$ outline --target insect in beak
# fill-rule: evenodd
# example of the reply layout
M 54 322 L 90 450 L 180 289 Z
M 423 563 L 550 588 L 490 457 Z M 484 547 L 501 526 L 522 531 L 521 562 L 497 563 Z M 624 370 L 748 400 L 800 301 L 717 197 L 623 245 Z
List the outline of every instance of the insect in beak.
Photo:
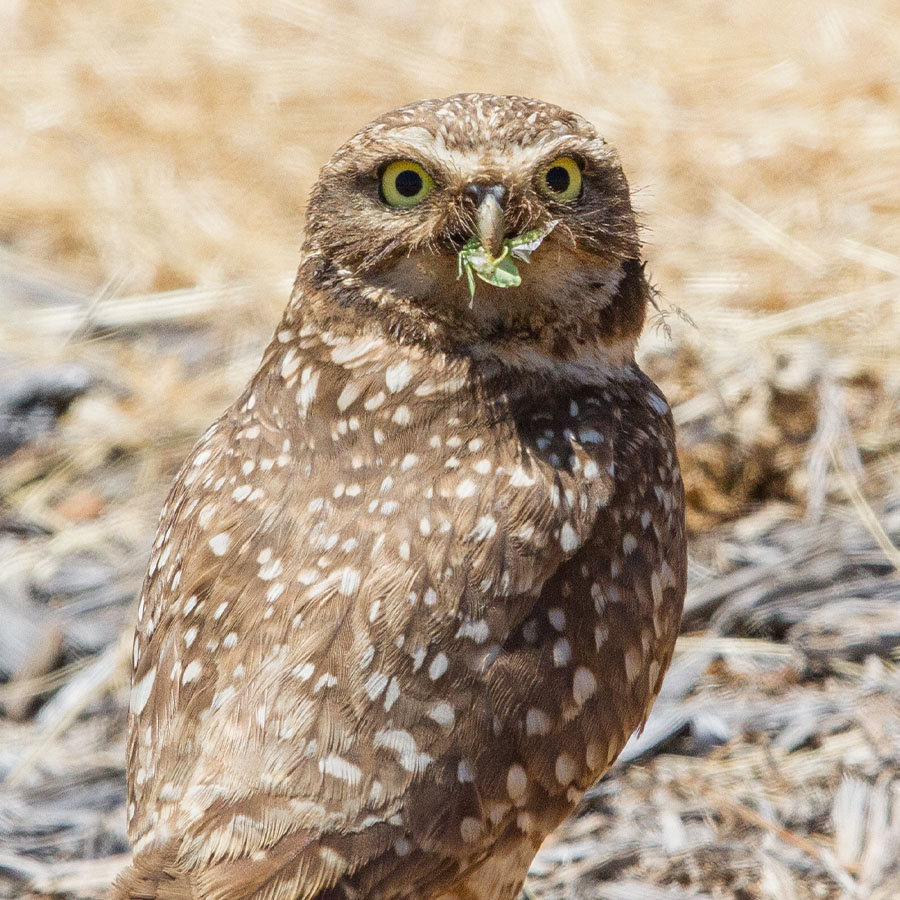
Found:
M 475 233 L 458 253 L 458 277 L 466 275 L 470 296 L 470 307 L 474 301 L 476 276 L 481 280 L 492 285 L 505 288 L 518 286 L 522 280 L 515 261 L 530 262 L 532 254 L 557 224 L 557 220 L 552 220 L 539 227 L 508 239 L 503 239 L 503 211 L 492 195 L 487 195 L 479 204 L 476 214 L 476 226 Z M 496 240 L 499 234 L 499 244 L 492 245 L 491 241 Z M 499 212 L 499 226 L 498 213 L 493 211 L 495 206 Z

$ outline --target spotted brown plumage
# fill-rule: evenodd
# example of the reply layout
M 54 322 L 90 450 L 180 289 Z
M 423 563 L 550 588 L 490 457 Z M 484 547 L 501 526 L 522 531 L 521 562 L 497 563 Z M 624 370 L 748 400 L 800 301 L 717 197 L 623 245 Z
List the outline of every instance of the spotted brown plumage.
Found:
M 465 95 L 396 110 L 361 131 L 325 166 L 311 198 L 303 260 L 287 310 L 251 384 L 191 452 L 166 502 L 139 605 L 128 738 L 129 828 L 136 856 L 115 887 L 116 897 L 170 900 L 513 899 L 540 843 L 615 759 L 631 732 L 645 720 L 671 658 L 686 584 L 683 496 L 669 406 L 632 358 L 649 294 L 625 179 L 613 154 L 583 119 L 555 107 L 522 98 Z M 556 222 L 513 289 L 478 283 L 474 301 L 457 275 L 457 255 L 477 222 L 475 184 L 497 186 L 506 236 Z M 435 181 L 431 194 L 409 209 L 389 206 L 377 184 L 386 164 L 411 159 Z M 556 201 L 536 179 L 558 157 L 576 160 L 584 179 L 578 199 Z

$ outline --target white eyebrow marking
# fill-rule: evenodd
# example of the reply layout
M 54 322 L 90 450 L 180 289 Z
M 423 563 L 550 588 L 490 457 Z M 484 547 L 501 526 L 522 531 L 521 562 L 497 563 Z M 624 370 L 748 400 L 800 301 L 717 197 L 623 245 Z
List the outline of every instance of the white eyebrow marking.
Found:
M 530 178 L 537 165 L 553 155 L 555 145 L 564 150 L 577 136 L 550 132 L 538 138 L 528 146 L 513 144 L 504 146 L 502 150 L 487 145 L 482 150 L 466 150 L 448 147 L 442 133 L 433 134 L 423 126 L 412 125 L 392 130 L 392 136 L 401 143 L 396 156 L 401 159 L 405 153 L 419 160 L 426 168 L 429 161 L 435 163 L 453 179 L 463 183 L 492 170 L 508 172 L 513 169 L 514 177 Z

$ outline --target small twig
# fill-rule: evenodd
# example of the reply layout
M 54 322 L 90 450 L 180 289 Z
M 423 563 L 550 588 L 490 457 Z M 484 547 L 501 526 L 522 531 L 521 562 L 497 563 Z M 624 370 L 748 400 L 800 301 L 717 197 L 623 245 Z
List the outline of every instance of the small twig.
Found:
M 830 452 L 833 464 L 840 477 L 844 488 L 864 524 L 879 547 L 896 570 L 900 573 L 900 551 L 893 543 L 873 510 L 861 491 L 856 477 L 838 456 L 832 444 Z

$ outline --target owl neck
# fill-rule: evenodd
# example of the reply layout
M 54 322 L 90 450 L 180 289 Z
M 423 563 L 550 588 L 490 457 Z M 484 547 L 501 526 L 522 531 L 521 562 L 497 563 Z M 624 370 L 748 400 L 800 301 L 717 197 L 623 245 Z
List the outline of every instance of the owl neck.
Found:
M 301 266 L 283 324 L 288 328 L 301 323 L 304 330 L 341 343 L 367 336 L 384 348 L 386 360 L 407 353 L 432 359 L 432 364 L 460 366 L 483 376 L 557 378 L 576 383 L 598 383 L 618 378 L 633 367 L 636 341 L 642 327 L 649 290 L 640 261 L 626 260 L 609 288 L 609 296 L 589 310 L 592 315 L 560 321 L 545 317 L 538 327 L 489 327 L 454 309 L 442 310 L 335 267 L 322 257 L 309 257 Z

